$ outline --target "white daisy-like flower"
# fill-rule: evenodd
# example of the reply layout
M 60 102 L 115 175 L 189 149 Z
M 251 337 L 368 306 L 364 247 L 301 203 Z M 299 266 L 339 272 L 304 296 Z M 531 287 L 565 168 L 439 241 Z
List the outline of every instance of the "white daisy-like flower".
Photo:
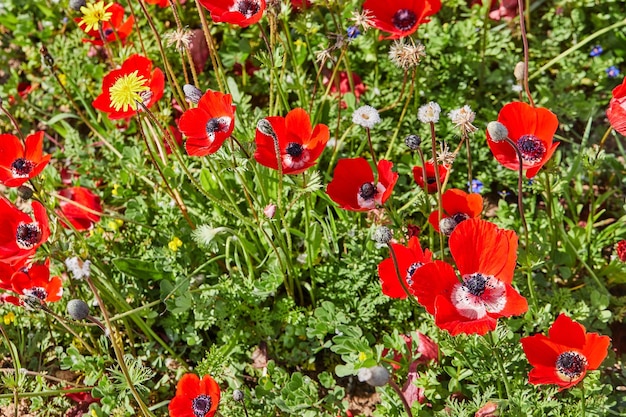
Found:
M 365 128 L 371 128 L 381 121 L 381 119 L 377 110 L 371 106 L 364 105 L 355 110 L 352 116 L 352 121 L 356 124 L 361 126 Z
M 418 110 L 418 119 L 423 123 L 436 123 L 439 121 L 439 117 L 441 112 L 440 106 L 435 102 L 430 102 L 422 106 Z

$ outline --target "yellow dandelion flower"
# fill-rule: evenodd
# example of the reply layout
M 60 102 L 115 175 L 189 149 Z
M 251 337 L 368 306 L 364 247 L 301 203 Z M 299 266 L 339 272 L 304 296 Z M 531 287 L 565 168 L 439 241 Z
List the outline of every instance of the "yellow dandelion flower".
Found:
M 183 243 L 178 237 L 174 237 L 168 244 L 168 246 L 171 251 L 176 252 L 183 244 Z
M 13 312 L 6 313 L 3 317 L 4 324 L 8 326 L 14 322 L 16 316 L 15 315 Z
M 119 195 L 118 190 L 120 186 L 119 184 L 114 184 L 113 186 L 113 190 L 111 192 L 113 196 L 117 196 Z
M 104 1 L 99 1 L 99 2 L 81 7 L 80 10 L 84 15 L 78 25 L 86 25 L 84 30 L 87 32 L 98 29 L 101 22 L 107 22 L 112 18 L 112 13 L 107 11 L 114 3 L 110 3 L 105 5 Z
M 111 105 L 117 112 L 121 109 L 125 112 L 129 110 L 129 108 L 136 109 L 137 107 L 137 102 L 144 102 L 144 98 L 139 94 L 151 90 L 147 85 L 148 81 L 136 71 L 122 76 L 116 80 L 114 84 L 110 87 L 109 92 Z

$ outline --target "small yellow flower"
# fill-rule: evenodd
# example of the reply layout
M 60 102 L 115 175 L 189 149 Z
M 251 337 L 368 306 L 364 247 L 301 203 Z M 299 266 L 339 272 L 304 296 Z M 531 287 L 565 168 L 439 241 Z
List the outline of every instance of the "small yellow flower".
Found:
M 135 70 L 131 73 L 124 75 L 116 80 L 114 84 L 110 87 L 109 92 L 111 105 L 117 112 L 121 109 L 125 112 L 129 110 L 129 108 L 136 109 L 137 107 L 137 102 L 144 102 L 144 98 L 139 94 L 150 90 L 149 86 L 147 85 L 148 81 Z
M 5 325 L 9 325 L 13 323 L 15 319 L 15 315 L 13 312 L 9 312 L 3 316 L 3 320 Z
M 359 353 L 358 357 L 359 361 L 363 362 L 367 359 L 367 355 L 363 352 L 359 352 Z
M 58 74 L 58 78 L 60 83 L 64 86 L 66 86 L 67 82 L 66 78 L 67 78 L 65 74 L 61 73 L 62 74 Z
M 78 25 L 86 25 L 85 30 L 87 32 L 98 29 L 101 22 L 107 22 L 112 18 L 112 13 L 106 11 L 114 4 L 112 3 L 105 5 L 103 0 L 96 3 L 82 6 L 80 10 L 84 15 Z
M 298 38 L 295 42 L 294 40 L 294 45 L 299 49 L 306 46 L 306 44 L 302 39 Z
M 119 184 L 115 184 L 114 183 L 113 188 L 112 192 L 111 192 L 113 196 L 118 196 L 119 194 L 118 195 L 118 190 L 120 186 Z
M 168 246 L 171 251 L 176 252 L 183 244 L 183 243 L 178 237 L 174 237 L 168 244 Z

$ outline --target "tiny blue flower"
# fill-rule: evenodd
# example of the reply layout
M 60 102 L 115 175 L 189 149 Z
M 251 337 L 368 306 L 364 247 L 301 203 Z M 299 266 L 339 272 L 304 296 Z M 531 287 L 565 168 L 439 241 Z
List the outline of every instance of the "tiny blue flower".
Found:
M 481 193 L 483 189 L 483 182 L 477 179 L 473 179 L 471 183 L 471 192 L 474 193 Z
M 347 29 L 347 34 L 348 38 L 353 39 L 357 38 L 361 33 L 358 28 L 357 26 L 349 26 Z
M 605 70 L 609 78 L 613 78 L 617 77 L 620 73 L 620 69 L 615 66 L 611 66 Z
M 597 45 L 593 47 L 589 54 L 590 57 L 594 57 L 598 56 L 603 53 L 603 49 L 601 45 Z

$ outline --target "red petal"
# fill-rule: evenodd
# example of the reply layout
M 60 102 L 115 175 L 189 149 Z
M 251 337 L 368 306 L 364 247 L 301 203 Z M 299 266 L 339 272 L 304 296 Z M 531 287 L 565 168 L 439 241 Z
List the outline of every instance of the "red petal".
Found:
M 10 170 L 12 163 L 17 159 L 24 156 L 24 148 L 19 138 L 13 135 L 9 134 L 0 134 L 0 166 L 4 167 Z
M 328 184 L 326 192 L 332 200 L 340 205 L 344 209 L 356 211 L 367 211 L 367 209 L 361 208 L 358 203 L 357 195 L 363 183 L 374 182 L 374 176 L 371 168 L 368 162 L 363 158 L 345 158 L 339 160 L 335 168 L 332 181 Z
M 380 201 L 383 203 L 388 199 L 391 194 L 396 183 L 399 177 L 397 173 L 392 172 L 393 163 L 389 161 L 385 160 L 380 160 L 377 165 L 378 177 L 378 182 L 382 184 L 386 188 Z
M 410 287 L 417 298 L 419 303 L 424 306 L 427 311 L 434 316 L 435 312 L 435 300 L 438 295 L 449 299 L 452 290 L 459 281 L 452 267 L 443 261 L 435 261 L 431 263 L 428 263 L 417 269 L 413 276 L 413 283 Z
M 586 336 L 586 341 L 583 353 L 589 363 L 587 369 L 592 370 L 597 369 L 607 356 L 609 346 L 611 342 L 610 337 L 600 335 L 596 333 L 588 333 Z
M 393 298 L 405 299 L 407 295 L 402 286 L 399 279 L 403 280 L 408 290 L 408 284 L 406 280 L 407 271 L 413 262 L 415 262 L 413 258 L 413 253 L 410 249 L 398 244 L 391 244 L 397 260 L 401 278 L 398 277 L 392 258 L 384 259 L 378 266 L 378 274 L 381 281 L 382 289 L 383 294 Z
M 507 317 L 516 316 L 520 315 L 524 313 L 528 310 L 528 305 L 527 300 L 514 289 L 510 284 L 506 284 L 506 305 L 497 315 Z
M 550 328 L 549 331 L 549 337 L 552 342 L 561 345 L 577 349 L 582 352 L 586 341 L 586 332 L 584 326 L 574 321 L 566 315 L 562 313 L 557 318 Z
M 506 283 L 511 283 L 513 276 L 517 254 L 517 237 L 514 232 L 500 229 L 493 223 L 478 219 L 468 219 L 457 226 L 450 237 L 449 242 L 450 250 L 462 276 L 478 272 L 484 275 L 491 275 Z
M 566 350 L 565 348 L 560 345 L 553 343 L 549 338 L 542 334 L 537 334 L 535 335 L 521 338 L 520 342 L 529 363 L 534 367 L 539 367 L 539 366 L 555 368 L 558 356 Z
M 437 296 L 435 300 L 435 324 L 442 329 L 446 330 L 453 336 L 463 333 L 466 334 L 476 334 L 483 335 L 490 331 L 495 330 L 498 320 L 486 314 L 483 318 L 476 320 L 472 320 L 460 315 L 458 311 L 450 301 L 449 296 Z

